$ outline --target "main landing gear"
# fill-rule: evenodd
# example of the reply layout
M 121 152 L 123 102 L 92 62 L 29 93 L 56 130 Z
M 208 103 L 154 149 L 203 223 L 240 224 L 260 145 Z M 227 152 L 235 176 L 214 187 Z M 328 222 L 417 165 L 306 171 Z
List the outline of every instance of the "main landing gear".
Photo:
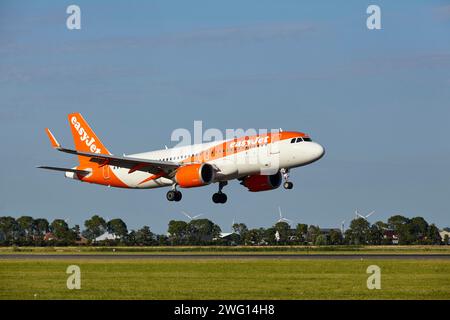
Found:
M 180 191 L 176 190 L 176 185 L 173 185 L 172 190 L 168 191 L 166 195 L 167 200 L 170 201 L 175 201 L 177 202 L 181 200 L 182 198 L 182 193 Z
M 283 176 L 283 179 L 286 181 L 283 183 L 283 187 L 286 189 L 292 189 L 293 187 L 293 183 L 289 181 L 288 182 L 289 176 L 289 169 L 282 168 L 280 171 Z
M 212 199 L 214 203 L 219 203 L 223 204 L 226 203 L 227 199 L 227 198 L 226 194 L 222 192 L 222 188 L 228 184 L 228 182 L 226 181 L 223 181 L 219 182 L 219 190 L 218 192 L 213 194 Z

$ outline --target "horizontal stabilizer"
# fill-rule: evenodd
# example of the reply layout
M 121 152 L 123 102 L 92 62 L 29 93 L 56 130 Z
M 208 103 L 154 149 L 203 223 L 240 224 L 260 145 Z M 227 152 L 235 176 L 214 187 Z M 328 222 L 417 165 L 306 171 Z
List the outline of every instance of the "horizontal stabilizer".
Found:
M 37 168 L 52 170 L 56 171 L 69 172 L 76 173 L 74 174 L 86 175 L 90 174 L 90 171 L 82 170 L 67 168 L 54 167 L 46 166 L 38 166 Z

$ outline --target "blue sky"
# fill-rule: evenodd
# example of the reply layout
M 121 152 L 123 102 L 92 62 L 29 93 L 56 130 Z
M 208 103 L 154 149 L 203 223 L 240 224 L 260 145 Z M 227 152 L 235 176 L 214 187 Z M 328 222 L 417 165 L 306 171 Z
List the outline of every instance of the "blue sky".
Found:
M 337 228 L 342 220 L 351 220 L 355 208 L 365 211 L 376 210 L 371 222 L 399 213 L 411 217 L 420 215 L 442 227 L 450 225 L 450 142 L 450 5 L 448 1 L 342 1 L 338 7 L 334 1 L 92 1 L 1 1 L 0 8 L 0 127 L 2 158 L 0 169 L 0 215 L 45 217 L 50 220 L 59 217 L 69 219 L 69 224 L 80 224 L 95 213 L 108 218 L 121 217 L 132 229 L 148 224 L 154 232 L 165 232 L 169 219 L 182 219 L 181 210 L 204 215 L 228 231 L 233 219 L 254 227 L 272 225 L 276 219 L 278 204 L 292 221 Z M 60 174 L 36 170 L 35 165 L 73 166 L 77 159 L 51 150 L 43 129 L 49 126 L 64 145 L 73 146 L 66 114 L 80 111 L 111 151 L 117 154 L 146 151 L 170 145 L 170 133 L 177 128 L 193 129 L 193 120 L 202 120 L 204 128 L 280 128 L 307 132 L 327 149 L 327 155 L 315 164 L 294 170 L 291 177 L 295 185 L 293 190 L 278 189 L 270 192 L 250 193 L 235 181 L 225 187 L 230 201 L 225 205 L 214 205 L 210 198 L 218 186 L 184 190 L 182 202 L 170 203 L 165 200 L 166 190 L 124 190 L 84 184 L 66 179 Z M 382 9 L 382 30 L 370 31 L 366 28 L 366 7 L 377 3 Z M 82 30 L 66 30 L 66 7 L 71 4 L 80 5 L 82 14 Z

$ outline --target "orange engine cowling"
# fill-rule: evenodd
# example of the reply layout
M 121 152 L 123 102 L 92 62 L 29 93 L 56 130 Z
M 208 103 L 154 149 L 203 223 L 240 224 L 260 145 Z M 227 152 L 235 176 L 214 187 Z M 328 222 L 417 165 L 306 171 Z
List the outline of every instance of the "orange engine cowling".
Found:
M 211 183 L 214 179 L 215 170 L 210 164 L 204 163 L 202 164 L 192 164 L 183 166 L 178 169 L 175 175 L 175 180 L 180 187 L 186 188 L 197 187 L 205 185 Z
M 252 192 L 256 192 L 277 189 L 281 184 L 282 180 L 282 176 L 280 172 L 275 173 L 277 174 L 271 175 L 254 175 L 245 177 L 241 183 L 243 185 L 248 188 L 248 190 Z

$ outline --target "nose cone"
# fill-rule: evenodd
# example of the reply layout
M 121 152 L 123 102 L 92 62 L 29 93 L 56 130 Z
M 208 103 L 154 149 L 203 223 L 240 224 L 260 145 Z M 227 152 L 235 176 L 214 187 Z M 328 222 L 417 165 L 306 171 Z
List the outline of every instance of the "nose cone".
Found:
M 316 161 L 320 159 L 324 156 L 325 152 L 325 150 L 323 146 L 317 143 L 313 142 L 310 147 L 310 152 L 312 159 L 312 161 Z

